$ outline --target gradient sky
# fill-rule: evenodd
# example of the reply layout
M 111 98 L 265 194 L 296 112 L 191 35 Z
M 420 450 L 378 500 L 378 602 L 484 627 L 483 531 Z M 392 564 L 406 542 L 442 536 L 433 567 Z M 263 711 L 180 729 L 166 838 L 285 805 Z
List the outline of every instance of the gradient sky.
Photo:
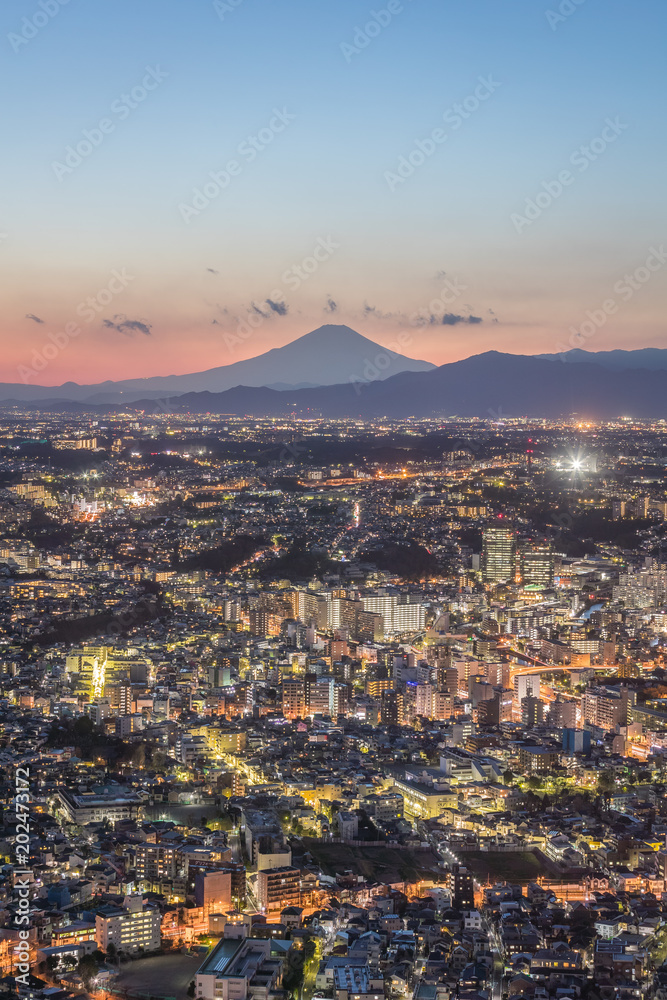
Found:
M 388 7 L 383 0 L 218 0 L 151 0 L 40 0 L 52 14 L 47 22 L 39 0 L 5 0 L 0 11 L 5 128 L 3 203 L 0 218 L 2 380 L 22 381 L 20 373 L 67 323 L 77 322 L 81 332 L 30 381 L 48 384 L 186 372 L 227 364 L 283 344 L 326 322 L 346 323 L 384 345 L 406 330 L 412 338 L 403 353 L 441 363 L 490 349 L 530 354 L 560 350 L 590 311 L 612 298 L 619 308 L 583 346 L 591 350 L 667 345 L 663 306 L 667 263 L 629 297 L 613 290 L 617 281 L 643 264 L 652 248 L 667 243 L 664 100 L 667 87 L 664 47 L 667 10 L 662 0 L 406 0 L 363 49 L 351 51 L 356 32 Z M 194 192 L 233 159 L 241 166 L 224 191 L 185 222 Z M 528 226 L 511 219 L 565 169 L 573 180 Z M 402 184 L 387 176 L 438 127 L 447 137 Z M 276 108 L 296 117 L 250 162 L 238 146 L 270 125 Z M 114 128 L 67 174 L 56 165 L 105 117 Z M 609 118 L 623 128 L 584 172 L 569 158 L 601 135 Z M 319 239 L 339 244 L 298 287 L 284 273 L 310 256 Z M 493 93 L 464 121 L 442 115 L 474 93 L 480 78 L 495 80 Z M 133 110 L 118 111 L 123 95 L 140 86 L 149 66 L 167 76 Z M 114 270 L 132 277 L 108 304 L 105 292 Z M 437 301 L 447 279 L 463 289 L 442 309 Z M 237 337 L 238 325 L 252 313 L 259 324 L 251 337 Z M 103 293 L 91 320 L 80 304 Z M 417 325 L 415 313 L 434 318 Z

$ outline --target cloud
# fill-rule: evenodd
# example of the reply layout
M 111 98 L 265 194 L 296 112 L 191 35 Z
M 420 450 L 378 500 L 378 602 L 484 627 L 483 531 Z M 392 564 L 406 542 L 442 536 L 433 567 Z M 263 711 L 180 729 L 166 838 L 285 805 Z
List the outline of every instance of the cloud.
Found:
M 284 302 L 280 301 L 276 301 L 266 298 L 266 303 L 274 313 L 284 317 L 288 312 L 288 305 Z
M 133 336 L 135 332 L 139 332 L 146 336 L 150 336 L 152 331 L 152 325 L 143 321 L 127 319 L 124 315 L 115 315 L 113 321 L 106 319 L 103 320 L 103 326 L 109 329 L 113 329 L 126 336 Z
M 219 271 L 216 270 L 210 267 L 207 267 L 206 270 L 210 273 L 214 274 L 215 275 L 219 275 Z
M 26 318 L 38 324 L 44 324 L 44 320 L 35 315 L 31 313 L 27 314 L 26 313 Z
M 386 312 L 375 306 L 372 306 L 365 302 L 363 309 L 363 317 L 373 317 L 385 320 L 394 320 L 403 321 L 404 319 L 401 313 L 393 312 Z
M 337 311 L 338 307 L 337 303 L 329 296 L 327 299 L 327 301 L 323 311 L 330 313 L 334 313 Z
M 270 313 L 264 312 L 254 301 L 251 305 L 251 309 L 254 313 L 259 315 L 264 318 L 269 318 Z
M 466 316 L 450 313 L 446 313 L 442 318 L 441 325 L 457 325 L 461 323 L 473 325 L 478 324 L 483 322 L 482 318 L 472 315 Z

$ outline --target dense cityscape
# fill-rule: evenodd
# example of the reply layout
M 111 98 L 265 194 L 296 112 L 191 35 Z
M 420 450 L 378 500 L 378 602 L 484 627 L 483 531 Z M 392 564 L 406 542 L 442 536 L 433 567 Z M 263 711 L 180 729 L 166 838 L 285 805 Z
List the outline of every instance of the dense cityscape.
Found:
M 3 803 L 0 935 L 1 987 L 10 997 L 28 946 L 29 988 L 34 996 L 192 996 L 210 1000 L 449 1000 L 579 1000 L 630 1000 L 667 997 L 667 671 L 667 561 L 662 554 L 667 527 L 666 422 L 499 419 L 381 421 L 220 417 L 115 412 L 105 416 L 30 411 L 6 404 L 0 416 L 0 723 Z
M 78 0 L 2 0 L 0 16 L 4 151 L 0 251 L 0 1000 L 667 1000 L 667 265 L 666 0 L 378 0 Z

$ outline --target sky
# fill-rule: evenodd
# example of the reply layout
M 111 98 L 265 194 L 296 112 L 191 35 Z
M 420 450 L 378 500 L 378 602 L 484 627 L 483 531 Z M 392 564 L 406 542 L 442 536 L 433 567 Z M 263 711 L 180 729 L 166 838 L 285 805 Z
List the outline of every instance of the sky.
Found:
M 51 385 L 198 371 L 255 356 L 327 323 L 344 323 L 385 346 L 402 334 L 403 354 L 441 364 L 488 350 L 537 355 L 580 346 L 590 351 L 667 346 L 663 307 L 667 272 L 667 203 L 664 197 L 667 6 L 661 0 L 384 0 L 168 0 L 6 0 L 0 8 L 0 38 L 5 146 L 0 224 L 2 381 Z

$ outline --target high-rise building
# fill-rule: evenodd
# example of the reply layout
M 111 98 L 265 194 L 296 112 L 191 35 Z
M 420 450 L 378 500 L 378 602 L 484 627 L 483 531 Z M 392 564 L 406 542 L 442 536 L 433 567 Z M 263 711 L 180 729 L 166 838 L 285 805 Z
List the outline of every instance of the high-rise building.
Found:
M 454 864 L 449 874 L 449 886 L 452 898 L 452 908 L 467 911 L 475 909 L 473 876 L 470 870 L 458 864 Z
M 495 584 L 507 583 L 513 579 L 515 568 L 515 534 L 512 527 L 496 524 L 483 529 L 483 559 L 482 564 L 483 578 L 485 582 Z
M 545 703 L 540 699 L 532 695 L 529 695 L 521 700 L 521 712 L 522 722 L 525 727 L 529 729 L 541 724 L 544 718 L 544 711 Z
M 554 553 L 551 543 L 545 542 L 522 542 L 519 549 L 521 582 L 524 586 L 532 585 L 552 587 L 554 579 Z
M 179 871 L 179 855 L 177 846 L 166 846 L 159 844 L 144 843 L 136 846 L 136 872 L 138 881 L 156 881 L 163 878 L 175 878 Z
M 602 687 L 588 687 L 582 696 L 581 703 L 581 710 L 584 721 L 606 731 L 613 731 L 617 725 L 627 725 L 629 706 L 636 704 L 636 692 L 623 687 L 619 690 Z
M 381 720 L 383 725 L 403 725 L 405 717 L 405 699 L 403 693 L 399 691 L 386 690 L 382 693 L 381 708 Z
M 284 717 L 291 720 L 304 717 L 306 713 L 306 700 L 305 685 L 303 679 L 292 677 L 284 677 L 282 684 L 282 709 Z
M 259 871 L 257 879 L 257 896 L 260 907 L 267 912 L 281 910 L 287 906 L 300 904 L 300 869 L 289 866 L 281 866 Z
M 551 704 L 549 712 L 551 724 L 556 728 L 573 729 L 576 727 L 577 715 L 577 703 L 573 700 L 564 700 L 559 697 Z
M 380 593 L 364 595 L 362 599 L 364 612 L 376 614 L 380 617 L 384 634 L 394 634 L 403 632 L 418 631 L 424 629 L 426 621 L 426 609 L 423 603 L 410 601 L 407 595 L 399 594 Z

